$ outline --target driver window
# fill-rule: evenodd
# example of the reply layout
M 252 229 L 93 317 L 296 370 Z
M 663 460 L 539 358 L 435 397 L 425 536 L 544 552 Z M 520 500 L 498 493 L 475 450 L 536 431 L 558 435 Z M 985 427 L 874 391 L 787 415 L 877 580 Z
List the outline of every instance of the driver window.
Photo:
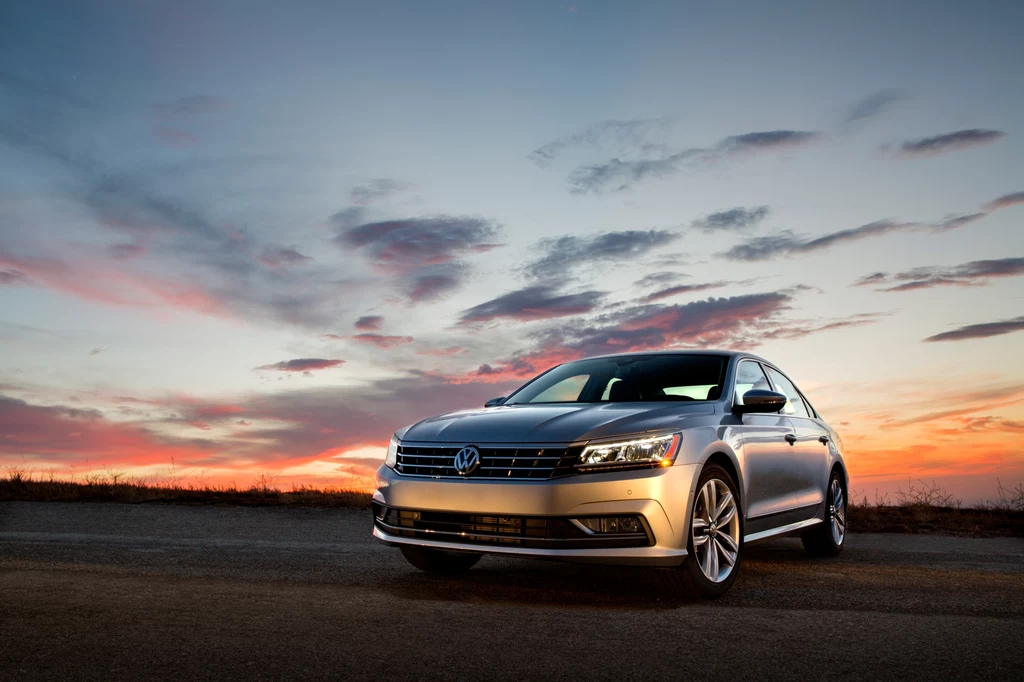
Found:
M 810 416 L 796 387 L 783 375 L 769 366 L 768 371 L 775 386 L 778 391 L 786 395 L 788 401 L 781 412 L 783 414 L 795 416 L 806 417 Z
M 748 391 L 753 389 L 770 390 L 770 386 L 764 372 L 759 363 L 747 360 L 740 363 L 737 369 L 735 389 L 735 402 L 739 405 L 743 404 L 743 395 Z

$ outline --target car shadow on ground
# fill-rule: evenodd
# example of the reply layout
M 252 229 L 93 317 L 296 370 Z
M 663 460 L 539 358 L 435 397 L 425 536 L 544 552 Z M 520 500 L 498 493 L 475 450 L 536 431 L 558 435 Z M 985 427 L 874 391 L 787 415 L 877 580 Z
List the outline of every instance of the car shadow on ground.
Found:
M 475 601 L 603 608 L 628 607 L 632 608 L 673 609 L 706 603 L 691 596 L 673 593 L 666 581 L 665 571 L 672 570 L 570 563 L 539 560 L 486 557 L 468 573 L 452 576 L 434 576 L 425 574 L 410 567 L 398 581 L 391 581 L 381 586 L 399 597 L 408 599 L 465 602 Z M 745 548 L 739 576 L 730 592 L 716 603 L 727 604 L 743 593 L 745 572 L 760 574 L 786 570 L 786 564 L 807 563 L 806 554 L 794 547 L 782 545 L 756 545 Z

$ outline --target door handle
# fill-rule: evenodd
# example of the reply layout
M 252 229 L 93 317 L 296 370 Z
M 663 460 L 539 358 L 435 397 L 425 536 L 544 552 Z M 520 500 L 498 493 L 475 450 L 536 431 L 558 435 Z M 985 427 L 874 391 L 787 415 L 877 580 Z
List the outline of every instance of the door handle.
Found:
M 828 436 L 823 435 L 818 438 L 818 440 L 824 445 L 828 445 L 829 441 L 830 440 Z
M 798 440 L 796 435 L 792 434 L 786 434 L 785 439 L 790 445 L 794 445 L 797 441 Z

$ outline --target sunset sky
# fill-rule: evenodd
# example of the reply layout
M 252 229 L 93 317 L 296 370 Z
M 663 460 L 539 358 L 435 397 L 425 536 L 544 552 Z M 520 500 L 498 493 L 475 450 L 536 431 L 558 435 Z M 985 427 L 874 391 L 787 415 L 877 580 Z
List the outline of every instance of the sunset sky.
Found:
M 433 414 L 483 404 L 557 362 L 600 353 L 679 347 L 747 348 L 781 365 L 844 438 L 854 491 L 874 497 L 917 479 L 934 480 L 966 500 L 995 498 L 997 486 L 1024 482 L 1024 2 L 490 2 L 163 2 L 139 0 L 44 1 L 0 4 L 0 466 L 75 476 L 114 471 L 156 480 L 171 475 L 245 486 L 265 472 L 282 484 L 367 485 L 393 430 Z

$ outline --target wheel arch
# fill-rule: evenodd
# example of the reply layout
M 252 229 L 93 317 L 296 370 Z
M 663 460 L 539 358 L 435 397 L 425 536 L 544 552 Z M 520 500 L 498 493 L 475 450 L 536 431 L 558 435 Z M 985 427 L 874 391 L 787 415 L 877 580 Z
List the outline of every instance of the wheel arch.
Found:
M 849 501 L 849 489 L 848 474 L 844 462 L 837 458 L 832 464 L 829 475 L 829 480 L 831 480 L 832 472 L 838 471 L 843 491 Z
M 720 466 L 728 472 L 733 479 L 739 499 L 738 502 L 742 517 L 741 522 L 745 524 L 746 518 L 746 503 L 744 481 L 742 470 L 737 454 L 731 450 L 726 443 L 720 441 L 709 445 L 700 461 L 700 465 L 694 476 L 687 506 L 686 528 L 689 533 L 689 520 L 692 515 L 696 492 L 696 486 L 699 480 L 701 472 L 710 464 L 714 464 Z

